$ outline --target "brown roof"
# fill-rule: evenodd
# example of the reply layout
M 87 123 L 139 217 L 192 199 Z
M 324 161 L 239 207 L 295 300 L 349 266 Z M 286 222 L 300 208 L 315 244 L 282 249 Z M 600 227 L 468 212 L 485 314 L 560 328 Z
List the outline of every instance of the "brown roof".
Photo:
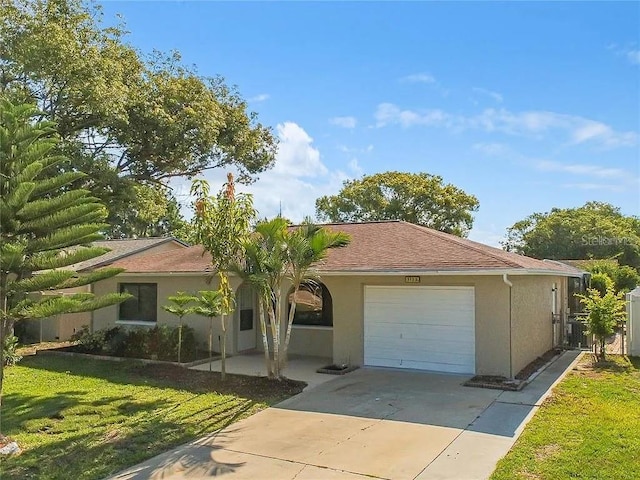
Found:
M 128 258 L 114 262 L 113 266 L 123 268 L 132 273 L 164 273 L 179 272 L 183 273 L 192 272 L 205 272 L 210 271 L 211 257 L 209 253 L 205 252 L 200 244 L 186 248 L 169 252 L 165 252 L 157 254 Z
M 149 238 L 127 239 L 117 239 L 97 241 L 92 243 L 93 246 L 108 248 L 110 251 L 100 256 L 66 267 L 75 271 L 82 271 L 110 264 L 117 260 L 145 251 L 159 245 L 170 242 L 175 242 L 187 246 L 184 242 L 172 237 L 147 237 Z
M 539 260 L 508 252 L 476 242 L 406 222 L 396 221 L 324 225 L 330 230 L 344 232 L 350 235 L 351 241 L 348 246 L 330 250 L 327 259 L 318 267 L 321 272 L 412 272 L 502 270 L 527 270 L 575 274 L 575 269 L 555 262 Z M 202 247 L 195 246 L 175 252 L 146 256 L 118 261 L 114 265 L 136 273 L 207 272 L 211 262 L 209 255 L 202 256 Z

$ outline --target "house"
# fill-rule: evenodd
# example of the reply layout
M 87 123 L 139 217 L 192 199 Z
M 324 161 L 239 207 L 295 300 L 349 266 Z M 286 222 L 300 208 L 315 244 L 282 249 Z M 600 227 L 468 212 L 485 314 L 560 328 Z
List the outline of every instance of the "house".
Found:
M 127 258 L 134 259 L 144 255 L 152 255 L 166 253 L 186 248 L 187 244 L 173 237 L 156 238 L 122 239 L 106 240 L 94 242 L 94 246 L 108 248 L 110 251 L 100 256 L 66 267 L 79 273 L 84 273 L 99 268 L 109 266 L 116 261 Z M 92 313 L 84 312 L 75 314 L 66 314 L 40 320 L 33 320 L 21 322 L 19 329 L 23 329 L 21 335 L 32 340 L 48 341 L 67 340 L 84 325 L 90 325 Z M 65 290 L 66 294 L 72 293 L 91 292 L 91 285 Z
M 322 282 L 306 286 L 299 296 L 290 349 L 291 353 L 329 357 L 336 363 L 416 369 L 455 373 L 513 376 L 538 356 L 563 343 L 563 323 L 568 311 L 568 279 L 581 276 L 580 270 L 557 262 L 533 259 L 420 226 L 398 221 L 324 225 L 328 229 L 349 233 L 352 242 L 346 247 L 332 250 L 318 268 Z M 210 271 L 210 259 L 198 245 L 160 254 L 124 258 L 113 263 L 128 270 L 118 276 L 93 285 L 96 294 L 125 291 L 135 294 L 135 300 L 93 312 L 93 328 L 98 329 L 118 325 L 149 326 L 177 323 L 177 319 L 161 308 L 168 296 L 179 290 L 192 292 L 218 287 Z M 236 277 L 230 281 L 237 294 L 237 308 L 230 325 L 227 350 L 232 354 L 261 348 L 255 294 Z M 204 346 L 208 337 L 208 321 L 201 317 L 185 317 Z M 290 302 L 282 302 L 284 319 Z M 291 292 L 288 286 L 282 292 L 291 300 Z

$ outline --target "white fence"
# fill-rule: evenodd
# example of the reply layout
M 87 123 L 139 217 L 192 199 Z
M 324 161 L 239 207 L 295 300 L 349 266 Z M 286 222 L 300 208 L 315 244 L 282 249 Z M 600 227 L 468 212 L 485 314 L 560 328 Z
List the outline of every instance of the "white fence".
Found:
M 626 293 L 627 307 L 627 351 L 629 355 L 636 356 L 640 356 L 640 287 L 636 287 L 636 288 L 627 294 Z

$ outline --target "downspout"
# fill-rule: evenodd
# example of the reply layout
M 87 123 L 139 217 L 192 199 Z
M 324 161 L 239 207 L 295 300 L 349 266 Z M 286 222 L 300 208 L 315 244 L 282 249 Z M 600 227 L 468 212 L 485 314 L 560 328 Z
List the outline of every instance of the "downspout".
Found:
M 513 371 L 512 348 L 512 290 L 513 284 L 508 278 L 508 274 L 504 273 L 502 278 L 504 283 L 509 287 L 509 378 L 512 379 L 513 377 Z

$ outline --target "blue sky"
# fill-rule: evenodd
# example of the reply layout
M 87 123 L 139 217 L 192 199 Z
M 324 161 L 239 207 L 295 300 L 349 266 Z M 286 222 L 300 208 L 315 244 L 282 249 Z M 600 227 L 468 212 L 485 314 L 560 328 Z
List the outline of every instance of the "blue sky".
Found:
M 264 124 L 271 125 L 282 140 L 276 166 L 248 188 L 262 216 L 276 215 L 281 201 L 283 214 L 296 221 L 314 213 L 315 198 L 338 192 L 343 180 L 389 170 L 432 173 L 478 197 L 480 204 L 470 238 L 496 246 L 510 225 L 532 213 L 558 207 L 575 207 L 593 199 L 618 205 L 626 214 L 640 214 L 640 4 L 636 2 L 501 3 L 361 2 L 281 2 L 105 2 L 106 19 L 122 13 L 130 33 L 128 41 L 143 52 L 176 50 L 203 75 L 221 75 L 237 87 Z M 206 174 L 213 183 L 224 183 L 224 171 Z

